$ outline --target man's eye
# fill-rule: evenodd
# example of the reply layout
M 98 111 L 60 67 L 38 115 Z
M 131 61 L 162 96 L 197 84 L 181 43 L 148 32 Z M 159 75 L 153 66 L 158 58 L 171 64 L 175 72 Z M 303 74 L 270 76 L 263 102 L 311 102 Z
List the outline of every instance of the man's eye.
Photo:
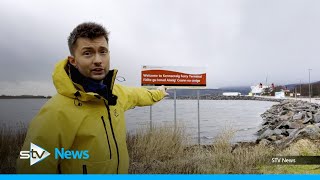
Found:
M 110 51 L 106 50 L 102 50 L 101 52 L 102 54 L 106 54 Z
M 86 56 L 92 55 L 91 54 L 91 52 L 87 51 L 82 54 Z

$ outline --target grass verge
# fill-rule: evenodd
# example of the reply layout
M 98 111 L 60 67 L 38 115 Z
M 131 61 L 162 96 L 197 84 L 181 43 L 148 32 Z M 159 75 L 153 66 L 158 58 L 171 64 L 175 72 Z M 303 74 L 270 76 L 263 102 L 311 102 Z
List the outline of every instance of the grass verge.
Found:
M 130 160 L 129 173 L 136 174 L 298 174 L 320 174 L 320 165 L 266 165 L 272 156 L 278 155 L 291 156 L 320 156 L 320 143 L 302 139 L 292 144 L 287 148 L 283 150 L 279 150 L 265 145 L 259 145 L 244 143 L 236 146 L 231 143 L 233 135 L 233 131 L 226 131 L 214 139 L 211 145 L 202 146 L 196 145 L 192 145 L 190 137 L 186 132 L 184 127 L 180 126 L 176 129 L 166 125 L 158 125 L 151 129 L 147 128 L 141 128 L 134 134 L 127 134 L 127 141 Z M 19 131 L 14 131 L 5 125 L 2 125 L 0 131 L 0 174 L 10 174 L 16 172 L 15 167 L 18 156 L 26 134 L 26 128 L 22 126 Z

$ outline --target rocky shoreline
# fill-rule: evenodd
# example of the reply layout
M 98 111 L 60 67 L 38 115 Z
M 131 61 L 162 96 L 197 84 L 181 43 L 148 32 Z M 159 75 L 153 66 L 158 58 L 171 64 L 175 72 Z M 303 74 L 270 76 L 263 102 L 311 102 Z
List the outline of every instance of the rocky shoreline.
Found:
M 265 97 L 247 96 L 225 96 L 221 95 L 217 96 L 207 95 L 203 95 L 199 97 L 201 98 L 199 99 L 204 100 L 247 100 L 264 101 L 280 102 L 284 101 L 283 99 L 265 98 Z M 176 98 L 180 100 L 188 100 L 197 99 L 197 97 L 193 96 L 180 96 Z M 172 98 L 167 98 L 170 99 L 174 99 Z
M 268 110 L 261 115 L 263 121 L 260 129 L 257 133 L 258 137 L 256 143 L 260 143 L 274 145 L 278 147 L 286 147 L 292 143 L 300 139 L 320 140 L 320 104 L 311 103 L 303 101 L 291 100 L 284 100 L 278 104 L 274 105 Z

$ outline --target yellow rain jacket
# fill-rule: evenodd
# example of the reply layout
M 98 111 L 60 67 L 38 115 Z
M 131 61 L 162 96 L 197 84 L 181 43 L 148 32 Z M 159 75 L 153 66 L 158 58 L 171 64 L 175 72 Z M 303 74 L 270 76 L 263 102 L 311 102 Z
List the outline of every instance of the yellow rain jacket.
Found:
M 106 99 L 95 93 L 83 91 L 80 85 L 73 82 L 68 75 L 67 71 L 67 59 L 57 63 L 53 75 L 53 81 L 58 93 L 49 100 L 41 109 L 34 119 L 30 123 L 26 138 L 23 146 L 22 151 L 29 151 L 31 142 L 52 154 L 43 160 L 31 166 L 29 159 L 17 159 L 17 173 L 65 173 L 63 174 L 75 173 L 79 174 L 86 173 L 128 173 L 129 159 L 126 142 L 126 129 L 124 112 L 136 106 L 146 106 L 151 105 L 164 98 L 165 94 L 161 91 L 157 90 L 148 90 L 144 88 L 136 88 L 126 87 L 118 84 L 114 84 L 117 70 L 109 71 L 108 76 L 112 77 L 110 81 L 110 86 L 112 93 L 117 96 L 116 105 L 111 105 Z M 88 150 L 89 159 L 63 159 L 55 157 L 55 148 L 74 151 Z

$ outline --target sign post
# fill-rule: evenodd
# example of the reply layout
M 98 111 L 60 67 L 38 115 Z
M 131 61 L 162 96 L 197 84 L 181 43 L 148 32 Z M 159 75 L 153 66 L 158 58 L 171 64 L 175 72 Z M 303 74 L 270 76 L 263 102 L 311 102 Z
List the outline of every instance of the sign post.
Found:
M 198 143 L 200 146 L 201 141 L 200 143 L 200 101 L 199 103 L 200 95 L 200 90 L 197 90 L 197 101 L 198 107 L 197 105 L 198 109 Z
M 174 127 L 176 131 L 177 126 L 177 122 L 175 121 L 177 121 L 176 114 L 176 89 L 174 89 Z
M 150 107 L 150 132 L 152 129 L 152 104 Z
M 198 142 L 200 146 L 200 101 L 199 103 L 200 97 L 200 89 L 204 89 L 206 86 L 206 73 L 204 67 L 193 67 L 171 66 L 142 66 L 141 77 L 141 86 L 149 88 L 154 88 L 158 86 L 162 86 L 163 85 L 169 88 L 173 88 L 174 92 L 174 128 L 177 129 L 177 124 L 176 101 L 177 95 L 176 88 L 185 89 L 197 89 L 198 115 Z M 152 109 L 150 106 L 150 129 L 152 126 Z

